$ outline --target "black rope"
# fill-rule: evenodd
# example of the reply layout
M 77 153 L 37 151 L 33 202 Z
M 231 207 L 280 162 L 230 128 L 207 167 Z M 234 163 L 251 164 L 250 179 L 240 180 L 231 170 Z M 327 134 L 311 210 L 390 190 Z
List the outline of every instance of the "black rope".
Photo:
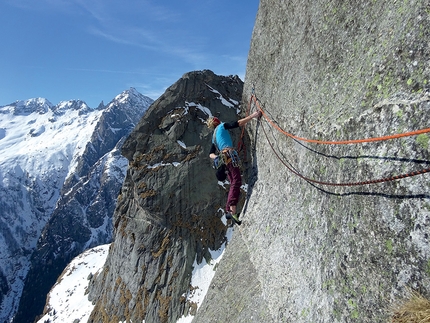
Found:
M 297 171 L 292 168 L 291 164 L 284 161 L 279 155 L 276 151 L 272 143 L 269 138 L 267 133 L 262 123 L 261 124 L 263 131 L 271 149 L 276 156 L 285 167 L 292 173 L 306 181 L 311 183 L 329 186 L 359 186 L 386 182 L 393 181 L 424 174 L 430 172 L 430 168 L 425 169 L 395 176 L 391 177 L 372 180 L 358 182 L 340 183 L 334 183 L 322 181 L 317 180 L 306 177 Z

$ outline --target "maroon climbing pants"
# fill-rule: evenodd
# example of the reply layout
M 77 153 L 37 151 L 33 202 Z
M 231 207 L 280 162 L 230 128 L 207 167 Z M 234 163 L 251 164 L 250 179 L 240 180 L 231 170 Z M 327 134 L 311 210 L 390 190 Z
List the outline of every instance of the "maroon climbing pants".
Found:
M 240 188 L 242 184 L 241 179 L 241 175 L 240 168 L 238 167 L 234 167 L 232 162 L 231 164 L 231 162 L 225 167 L 227 167 L 227 171 L 228 179 L 230 183 L 230 187 L 227 200 L 226 207 L 226 212 L 230 212 L 230 206 L 234 206 L 238 204 L 240 193 Z

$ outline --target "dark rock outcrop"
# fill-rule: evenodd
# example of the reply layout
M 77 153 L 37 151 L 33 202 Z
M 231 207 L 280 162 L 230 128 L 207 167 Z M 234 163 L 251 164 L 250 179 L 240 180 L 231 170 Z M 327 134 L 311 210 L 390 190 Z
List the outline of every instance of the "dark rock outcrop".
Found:
M 210 250 L 218 250 L 226 240 L 226 225 L 220 220 L 226 191 L 218 185 L 208 156 L 211 142 L 211 132 L 204 123 L 209 115 L 219 115 L 222 120 L 236 120 L 244 83 L 236 76 L 223 77 L 206 70 L 186 74 L 167 90 L 150 108 L 123 145 L 122 151 L 130 163 L 114 215 L 114 240 L 103 271 L 92 279 L 89 298 L 96 304 L 89 322 L 107 322 L 111 320 L 141 322 L 174 322 L 183 315 L 187 315 L 195 310 L 195 304 L 188 302 L 185 296 L 194 287 L 190 286 L 194 260 L 200 264 L 202 260 L 211 258 Z

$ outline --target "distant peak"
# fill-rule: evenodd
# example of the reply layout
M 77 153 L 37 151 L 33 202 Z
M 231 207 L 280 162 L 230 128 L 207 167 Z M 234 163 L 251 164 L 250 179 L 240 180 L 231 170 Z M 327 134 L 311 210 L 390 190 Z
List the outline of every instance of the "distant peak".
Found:
M 91 110 L 85 102 L 81 100 L 70 100 L 66 101 L 62 101 L 56 105 L 53 109 L 56 114 L 61 114 L 68 110 L 80 110 L 84 112 Z
M 137 91 L 134 87 L 129 87 L 131 88 L 125 92 L 129 91 L 128 92 L 130 93 L 128 94 L 135 95 L 141 95 L 141 93 Z
M 140 93 L 134 88 L 131 87 L 119 94 L 108 104 L 107 104 L 103 110 L 107 112 L 119 110 L 124 111 L 128 111 L 127 113 L 137 114 L 142 115 L 142 109 L 146 110 L 154 101 L 154 100 Z
M 103 110 L 105 107 L 103 99 L 98 106 L 97 109 L 98 110 Z
M 130 89 L 124 91 L 118 95 L 116 96 L 114 100 L 118 101 L 122 101 L 122 100 L 126 99 L 131 96 L 141 96 L 141 95 L 135 88 L 131 87 L 130 88 Z
M 4 111 L 8 111 L 16 115 L 28 115 L 35 112 L 41 114 L 47 113 L 50 108 L 51 110 L 53 106 L 51 102 L 44 98 L 34 98 L 26 100 L 19 100 L 15 102 L 0 108 Z
M 30 105 L 32 104 L 42 106 L 47 106 L 52 107 L 53 105 L 52 103 L 45 98 L 37 97 L 39 98 L 34 98 L 23 101 L 26 105 Z
M 111 102 L 124 103 L 125 103 L 133 101 L 153 101 L 150 98 L 145 96 L 132 87 L 128 88 L 130 89 L 124 91 L 115 97 L 113 101 Z

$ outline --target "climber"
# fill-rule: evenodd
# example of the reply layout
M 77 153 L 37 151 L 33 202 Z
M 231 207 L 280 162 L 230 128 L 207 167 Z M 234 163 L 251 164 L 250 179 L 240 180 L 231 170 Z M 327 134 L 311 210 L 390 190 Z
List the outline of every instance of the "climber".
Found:
M 232 218 L 238 224 L 240 224 L 239 215 L 237 212 L 237 206 L 239 199 L 241 183 L 241 174 L 239 166 L 239 158 L 237 153 L 233 146 L 232 140 L 228 130 L 244 126 L 247 123 L 254 118 L 261 118 L 261 111 L 257 111 L 252 114 L 242 119 L 233 122 L 223 123 L 216 117 L 209 117 L 207 120 L 207 126 L 214 131 L 209 157 L 214 160 L 218 158 L 224 162 L 226 166 L 227 174 L 230 183 L 230 187 L 226 205 L 227 218 Z

